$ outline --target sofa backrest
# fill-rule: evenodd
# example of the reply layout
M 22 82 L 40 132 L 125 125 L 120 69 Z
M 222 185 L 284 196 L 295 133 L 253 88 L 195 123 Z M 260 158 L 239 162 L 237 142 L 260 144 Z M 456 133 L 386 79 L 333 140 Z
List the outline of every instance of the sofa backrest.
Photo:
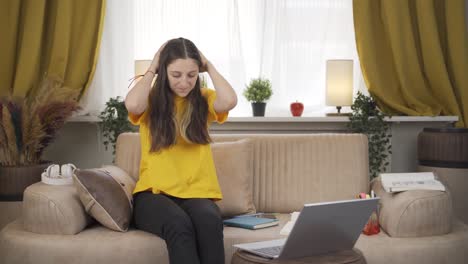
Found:
M 273 212 L 284 212 L 299 211 L 305 203 L 351 199 L 361 192 L 367 192 L 369 187 L 367 136 L 360 134 L 339 134 L 326 133 L 322 134 L 221 134 L 211 135 L 214 142 L 236 141 L 245 138 L 251 138 L 254 144 L 253 189 L 254 203 L 258 211 Z M 124 133 L 119 136 L 116 147 L 116 164 L 137 179 L 138 175 L 140 155 L 140 142 L 138 133 Z

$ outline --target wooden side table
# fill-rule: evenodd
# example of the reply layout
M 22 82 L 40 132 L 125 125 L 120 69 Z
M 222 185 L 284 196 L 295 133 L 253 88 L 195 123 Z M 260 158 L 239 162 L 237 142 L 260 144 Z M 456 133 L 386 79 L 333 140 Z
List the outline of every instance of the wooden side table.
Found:
M 233 255 L 231 260 L 231 264 L 366 264 L 366 260 L 360 251 L 356 249 L 352 249 L 354 250 L 349 250 L 336 252 L 328 254 L 314 256 L 291 260 L 282 261 L 263 258 L 249 253 L 241 250 L 237 250 Z

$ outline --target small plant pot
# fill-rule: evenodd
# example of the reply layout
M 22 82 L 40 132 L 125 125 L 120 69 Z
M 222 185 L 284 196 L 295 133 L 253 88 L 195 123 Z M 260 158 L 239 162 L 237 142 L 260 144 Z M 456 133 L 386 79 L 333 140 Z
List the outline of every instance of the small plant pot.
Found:
M 255 102 L 250 104 L 252 105 L 253 116 L 264 116 L 265 114 L 266 103 L 264 102 Z

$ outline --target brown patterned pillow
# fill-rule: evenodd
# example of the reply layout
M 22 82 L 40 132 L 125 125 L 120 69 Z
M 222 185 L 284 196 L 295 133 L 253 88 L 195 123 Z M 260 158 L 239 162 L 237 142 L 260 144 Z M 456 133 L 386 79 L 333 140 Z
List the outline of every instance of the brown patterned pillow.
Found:
M 85 208 L 86 212 L 103 225 L 113 230 L 123 232 L 127 231 L 129 226 L 132 214 L 132 192 L 135 186 L 135 181 L 123 170 L 115 166 L 108 165 L 101 168 L 79 170 L 75 170 L 74 178 L 74 182 L 78 192 L 79 197 Z

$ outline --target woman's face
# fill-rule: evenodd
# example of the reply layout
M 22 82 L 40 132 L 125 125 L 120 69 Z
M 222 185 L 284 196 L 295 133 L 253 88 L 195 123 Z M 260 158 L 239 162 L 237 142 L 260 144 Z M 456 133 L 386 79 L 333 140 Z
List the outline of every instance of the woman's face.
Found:
M 167 70 L 169 85 L 172 91 L 177 95 L 181 97 L 187 96 L 194 88 L 198 77 L 199 71 L 199 67 L 196 61 L 192 59 L 188 58 L 189 59 L 177 59 L 167 66 Z

